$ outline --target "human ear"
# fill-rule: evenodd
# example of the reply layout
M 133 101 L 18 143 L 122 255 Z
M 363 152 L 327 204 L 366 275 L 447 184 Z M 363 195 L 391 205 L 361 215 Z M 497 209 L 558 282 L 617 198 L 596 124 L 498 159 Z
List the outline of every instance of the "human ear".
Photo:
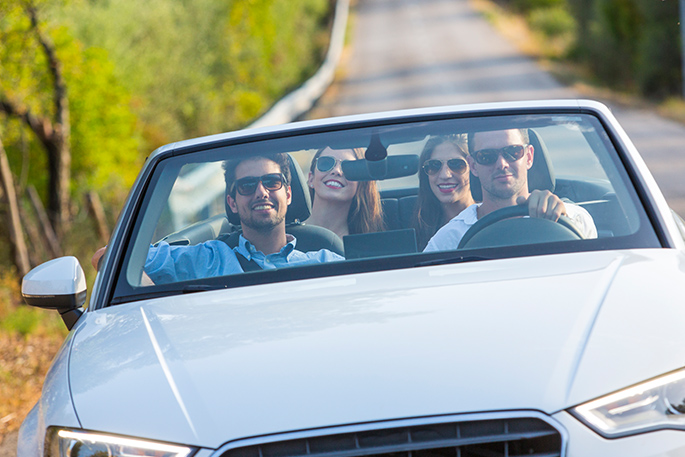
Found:
M 227 202 L 229 207 L 233 213 L 237 214 L 238 212 L 237 208 L 237 204 L 234 198 L 233 198 L 229 195 L 227 195 Z
M 309 172 L 307 181 L 308 185 L 310 188 L 314 188 L 314 174 L 311 172 Z
M 467 156 L 466 159 L 470 171 L 474 176 L 478 177 L 478 173 L 475 166 L 474 167 L 475 161 L 472 157 L 473 156 Z
M 290 205 L 292 201 L 292 195 L 291 188 L 290 186 L 286 186 L 286 191 L 287 205 Z
M 534 149 L 533 145 L 528 144 L 526 148 L 527 165 L 527 169 L 529 169 L 532 167 L 534 159 Z

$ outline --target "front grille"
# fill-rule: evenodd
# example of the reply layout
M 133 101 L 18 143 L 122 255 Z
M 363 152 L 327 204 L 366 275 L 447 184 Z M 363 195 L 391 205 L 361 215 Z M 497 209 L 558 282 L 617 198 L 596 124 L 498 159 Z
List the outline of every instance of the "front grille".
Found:
M 509 418 L 410 426 L 319 436 L 264 443 L 231 449 L 222 454 L 222 457 L 348 457 L 367 456 L 390 457 L 510 457 L 521 456 L 546 457 L 561 456 L 562 442 L 560 433 L 545 421 L 535 418 Z

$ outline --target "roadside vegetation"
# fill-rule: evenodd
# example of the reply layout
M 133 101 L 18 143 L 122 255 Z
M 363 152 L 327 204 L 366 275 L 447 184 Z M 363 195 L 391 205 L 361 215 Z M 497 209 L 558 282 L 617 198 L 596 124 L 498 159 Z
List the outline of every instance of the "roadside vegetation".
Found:
M 674 0 L 473 0 L 474 5 L 503 33 L 525 53 L 542 60 L 544 66 L 559 79 L 591 97 L 611 99 L 619 103 L 650 107 L 671 118 L 685 122 L 685 106 L 682 95 L 682 80 L 679 11 L 679 2 Z
M 19 280 L 28 269 L 59 255 L 75 255 L 80 261 L 92 286 L 95 274 L 89 260 L 96 249 L 106 243 L 123 202 L 146 156 L 157 147 L 173 141 L 239 129 L 257 118 L 285 94 L 293 90 L 317 70 L 327 50 L 334 0 L 258 0 L 231 2 L 220 0 L 167 1 L 163 0 L 0 0 L 0 233 L 0 444 L 5 433 L 15 431 L 40 393 L 40 385 L 51 360 L 67 332 L 57 313 L 32 309 L 20 303 Z

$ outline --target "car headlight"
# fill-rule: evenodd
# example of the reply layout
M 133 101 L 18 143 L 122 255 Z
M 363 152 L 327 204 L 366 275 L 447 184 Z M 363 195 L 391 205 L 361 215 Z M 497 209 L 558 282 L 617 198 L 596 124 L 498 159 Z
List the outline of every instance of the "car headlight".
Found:
M 46 457 L 147 457 L 186 457 L 195 452 L 195 448 L 111 435 L 77 430 L 62 429 L 55 427 L 50 427 L 46 439 Z
M 685 368 L 639 384 L 591 401 L 571 409 L 571 413 L 602 435 L 608 438 L 612 438 L 661 429 L 678 429 L 685 430 Z

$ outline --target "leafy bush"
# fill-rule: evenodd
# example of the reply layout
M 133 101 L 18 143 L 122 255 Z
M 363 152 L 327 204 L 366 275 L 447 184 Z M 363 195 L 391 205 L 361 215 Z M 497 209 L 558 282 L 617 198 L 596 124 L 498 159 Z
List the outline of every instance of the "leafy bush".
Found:
M 144 135 L 150 147 L 181 139 L 241 128 L 262 113 L 279 98 L 316 71 L 326 48 L 328 32 L 326 27 L 331 11 L 329 0 L 254 0 L 247 2 L 229 2 L 217 0 L 202 0 L 169 2 L 165 0 L 121 0 L 116 2 L 75 0 L 69 6 L 56 12 L 60 20 L 65 22 L 84 43 L 106 50 L 114 65 L 117 79 L 133 95 L 133 105 L 144 126 Z
M 600 79 L 612 86 L 632 90 L 647 96 L 661 98 L 680 93 L 681 83 L 679 13 L 677 0 L 568 0 L 570 8 L 578 22 L 578 39 L 576 56 L 590 66 Z
M 681 87 L 682 83 L 681 74 L 682 69 L 681 64 L 682 58 L 680 44 L 680 28 L 678 2 L 674 0 L 655 2 L 644 0 L 638 0 L 638 7 L 644 18 L 644 24 L 636 51 L 636 76 L 637 84 L 643 94 L 662 99 L 672 95 L 682 94 Z
M 576 26 L 575 20 L 563 6 L 557 6 L 549 8 L 544 8 L 536 9 L 529 13 L 528 20 L 532 28 L 541 32 L 548 37 L 555 38 L 573 34 L 575 30 Z
M 137 119 L 130 106 L 130 97 L 115 77 L 112 64 L 101 50 L 85 48 L 65 27 L 51 27 L 41 24 L 57 52 L 57 56 L 61 63 L 68 91 L 71 126 L 72 190 L 75 194 L 89 190 L 120 189 L 116 200 L 119 204 L 135 177 L 135 171 L 140 165 L 140 142 L 136 129 Z M 30 109 L 34 115 L 52 118 L 54 91 L 47 61 L 35 35 L 30 29 L 28 19 L 21 4 L 0 11 L 7 14 L 0 23 L 0 65 L 4 69 L 0 75 L 0 95 Z M 15 118 L 0 116 L 0 132 L 12 169 L 18 177 L 18 184 L 21 190 L 32 183 L 45 198 L 48 177 L 46 153 L 31 131 Z

